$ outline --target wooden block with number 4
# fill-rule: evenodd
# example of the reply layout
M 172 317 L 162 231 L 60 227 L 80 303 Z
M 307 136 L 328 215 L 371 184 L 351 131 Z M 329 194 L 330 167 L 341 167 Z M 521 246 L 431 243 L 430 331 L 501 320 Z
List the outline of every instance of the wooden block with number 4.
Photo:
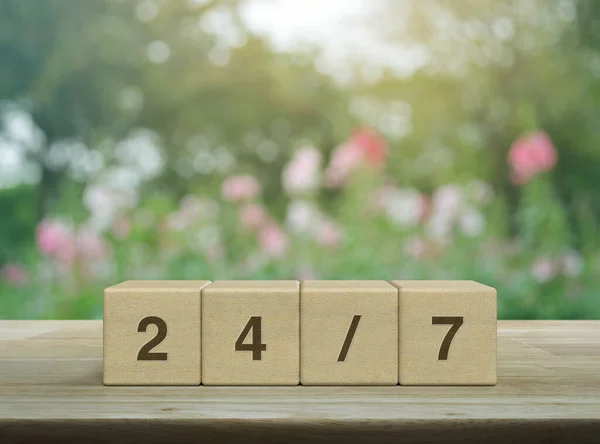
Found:
M 297 385 L 299 381 L 299 281 L 216 281 L 203 291 L 202 302 L 202 348 L 203 352 L 202 371 L 204 385 Z
M 399 289 L 399 381 L 401 385 L 495 385 L 497 380 L 496 372 L 497 336 L 497 296 L 494 288 L 472 281 L 403 281 L 398 280 L 390 282 Z
M 301 384 L 306 385 L 396 385 L 398 381 L 398 290 L 385 281 L 303 281 L 301 285 Z
M 201 291 L 211 281 L 128 281 L 105 289 L 104 300 L 103 340 L 104 344 L 104 385 L 199 385 L 201 380 L 200 367 L 200 333 Z

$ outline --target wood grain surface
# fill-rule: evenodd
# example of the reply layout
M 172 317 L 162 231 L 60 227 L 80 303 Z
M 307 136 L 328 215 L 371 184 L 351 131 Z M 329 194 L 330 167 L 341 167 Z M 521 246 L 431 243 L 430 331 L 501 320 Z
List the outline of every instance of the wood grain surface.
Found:
M 500 321 L 498 333 L 498 385 L 490 387 L 182 387 L 108 387 L 102 385 L 102 321 L 0 321 L 0 443 L 24 442 L 216 442 L 272 443 L 299 442 L 469 443 L 600 443 L 600 321 Z

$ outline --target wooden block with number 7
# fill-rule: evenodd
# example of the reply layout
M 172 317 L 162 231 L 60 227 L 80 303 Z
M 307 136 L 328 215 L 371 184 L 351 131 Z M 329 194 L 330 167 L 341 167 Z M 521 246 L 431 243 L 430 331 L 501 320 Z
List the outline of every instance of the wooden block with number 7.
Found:
M 211 281 L 127 281 L 104 290 L 104 319 L 103 323 L 104 357 L 104 385 L 199 385 L 201 380 L 200 367 L 201 356 L 200 337 L 201 291 Z
M 299 381 L 299 281 L 216 281 L 203 291 L 202 300 L 202 372 L 204 385 L 297 385 Z
M 495 385 L 497 380 L 496 370 L 497 338 L 497 296 L 494 288 L 472 281 L 403 281 L 398 280 L 390 282 L 399 289 L 399 381 L 401 385 Z

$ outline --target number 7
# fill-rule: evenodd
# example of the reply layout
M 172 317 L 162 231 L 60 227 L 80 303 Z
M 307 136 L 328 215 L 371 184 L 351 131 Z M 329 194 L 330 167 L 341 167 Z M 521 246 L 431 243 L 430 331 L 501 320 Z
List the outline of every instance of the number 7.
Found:
M 442 325 L 440 324 L 452 325 L 442 342 L 438 355 L 438 360 L 447 360 L 448 354 L 449 349 L 452 341 L 455 335 L 463 323 L 463 317 L 432 317 L 432 325 Z

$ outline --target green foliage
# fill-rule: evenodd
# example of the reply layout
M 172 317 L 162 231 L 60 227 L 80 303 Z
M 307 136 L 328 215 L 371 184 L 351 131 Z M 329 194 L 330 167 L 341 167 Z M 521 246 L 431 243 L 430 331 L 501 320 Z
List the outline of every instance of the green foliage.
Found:
M 595 1 L 471 2 L 387 2 L 380 16 L 365 18 L 365 25 L 392 48 L 399 44 L 428 51 L 422 67 L 406 77 L 384 70 L 377 79 L 363 77 L 365 61 L 346 70 L 352 82 L 341 85 L 317 68 L 317 52 L 280 53 L 248 29 L 236 1 L 10 0 L 0 0 L 0 150 L 12 142 L 1 126 L 6 102 L 27 112 L 44 137 L 36 146 L 22 146 L 24 157 L 39 169 L 39 182 L 0 190 L 0 267 L 13 264 L 28 271 L 26 284 L 13 269 L 0 276 L 0 318 L 88 318 L 101 316 L 101 288 L 123 279 L 166 279 L 225 278 L 279 279 L 309 276 L 333 279 L 445 278 L 478 280 L 499 288 L 499 312 L 501 318 L 598 318 L 598 281 L 600 199 L 596 190 L 600 181 L 600 84 L 598 78 L 600 8 Z M 288 252 L 279 258 L 268 257 L 258 236 L 240 226 L 239 206 L 219 198 L 224 177 L 249 172 L 262 186 L 260 202 L 274 224 L 284 227 L 291 203 L 301 199 L 282 190 L 282 172 L 299 147 L 314 145 L 328 162 L 334 149 L 359 125 L 367 125 L 383 135 L 389 148 L 383 171 L 358 170 L 341 190 L 321 187 L 302 197 L 344 233 L 335 246 L 322 245 L 311 235 L 285 231 Z M 383 210 L 373 211 L 374 195 L 386 185 L 430 197 L 449 184 L 457 184 L 469 208 L 485 219 L 485 227 L 475 235 L 464 234 L 454 220 L 448 241 L 433 238 L 426 217 L 411 227 L 398 226 Z M 66 265 L 34 244 L 38 222 L 58 217 L 71 224 L 74 238 L 84 237 L 94 215 L 87 200 L 92 186 L 115 192 L 111 205 L 130 190 L 137 198 L 135 205 L 115 210 L 116 218 L 95 233 L 110 251 L 90 261 L 84 247 Z M 558 152 L 557 168 L 522 187 L 512 184 L 506 160 L 511 143 L 520 135 L 539 128 L 548 133 Z M 117 183 L 115 171 L 127 174 L 134 170 L 123 143 L 143 129 L 149 129 L 161 166 L 157 174 L 140 175 L 125 187 Z M 172 228 L 185 196 L 199 200 L 202 215 L 180 230 Z M 485 204 L 469 201 L 468 190 L 476 179 L 490 185 L 494 196 Z M 101 161 L 85 175 L 75 167 L 86 152 Z M 58 146 L 79 143 L 64 162 L 52 161 Z M 148 139 L 143 140 L 133 157 L 145 157 Z M 114 227 L 126 221 L 126 235 Z
M 27 248 L 32 246 L 36 223 L 31 214 L 29 202 L 35 198 L 35 191 L 32 187 L 22 186 L 6 190 L 0 191 L 0 207 L 2 212 L 0 215 L 0 247 L 0 264 L 13 258 L 22 256 Z

